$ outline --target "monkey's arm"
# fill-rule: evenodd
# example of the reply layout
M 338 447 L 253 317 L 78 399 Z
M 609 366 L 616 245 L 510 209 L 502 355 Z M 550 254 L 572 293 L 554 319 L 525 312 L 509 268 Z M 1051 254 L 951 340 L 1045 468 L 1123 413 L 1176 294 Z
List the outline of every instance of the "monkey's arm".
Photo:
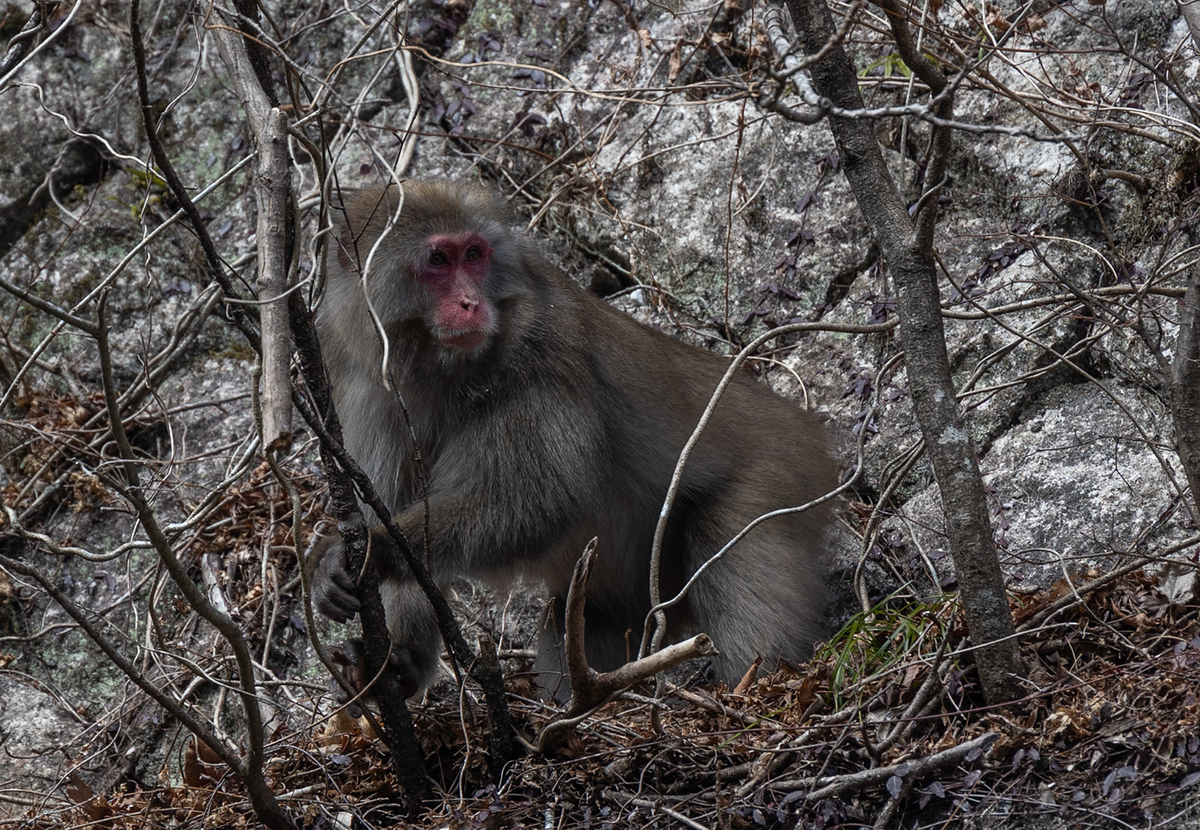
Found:
M 604 468 L 604 431 L 598 409 L 576 382 L 508 392 L 508 400 L 458 427 L 438 454 L 429 472 L 428 560 L 434 579 L 440 582 L 456 575 L 487 573 L 542 554 L 569 529 L 588 516 L 597 502 Z M 338 621 L 348 620 L 359 610 L 354 588 L 356 576 L 347 572 L 344 549 L 336 540 L 321 552 L 314 583 L 316 604 L 323 613 Z M 390 579 L 405 581 L 411 571 L 383 527 L 371 530 L 370 560 Z M 419 499 L 401 510 L 394 518 L 418 558 L 425 559 L 425 502 Z

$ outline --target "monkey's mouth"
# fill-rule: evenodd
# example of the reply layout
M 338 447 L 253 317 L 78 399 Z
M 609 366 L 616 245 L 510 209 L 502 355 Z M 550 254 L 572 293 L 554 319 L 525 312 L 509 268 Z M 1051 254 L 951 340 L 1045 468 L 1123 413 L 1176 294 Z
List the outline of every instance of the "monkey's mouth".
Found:
M 472 330 L 464 332 L 450 333 L 439 337 L 439 341 L 446 346 L 467 351 L 475 350 L 486 342 L 490 335 L 487 330 Z

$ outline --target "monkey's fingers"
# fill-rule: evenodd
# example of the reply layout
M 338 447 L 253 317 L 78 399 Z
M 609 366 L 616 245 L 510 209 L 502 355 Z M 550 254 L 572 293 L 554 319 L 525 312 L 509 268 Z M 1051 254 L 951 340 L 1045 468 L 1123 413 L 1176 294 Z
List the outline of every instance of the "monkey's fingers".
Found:
M 360 604 L 352 585 L 348 587 L 330 582 L 321 587 L 314 599 L 314 604 L 321 613 L 337 622 L 342 623 L 349 620 L 359 612 Z
M 336 622 L 345 622 L 352 618 L 359 613 L 359 597 L 354 596 L 353 591 L 344 591 L 340 589 L 329 590 L 327 587 L 323 594 L 317 597 L 314 603 L 318 611 Z
M 422 674 L 411 650 L 405 647 L 394 647 L 389 662 L 391 667 L 396 673 L 400 682 L 402 695 L 406 698 L 411 697 L 419 691 L 422 685 Z
M 345 622 L 358 613 L 360 605 L 356 595 L 354 578 L 347 572 L 344 549 L 339 541 L 325 551 L 314 572 L 313 591 L 314 606 L 323 614 L 338 622 Z
M 326 578 L 317 581 L 314 593 L 314 605 L 321 613 L 337 622 L 346 622 L 359 612 L 360 606 L 353 581 L 344 571 L 335 571 L 322 575 Z
M 346 641 L 343 646 L 334 646 L 329 648 L 329 655 L 335 664 L 341 667 L 342 673 L 356 693 L 360 693 L 364 690 L 366 682 L 365 657 L 364 648 L 361 639 L 353 638 Z M 350 702 L 352 696 L 338 683 L 334 682 L 331 687 L 335 704 L 346 705 L 346 713 L 352 718 L 362 717 L 362 709 L 358 702 Z
M 365 647 L 361 638 L 350 638 L 341 647 L 335 646 L 329 649 L 330 658 L 341 667 L 343 674 L 358 694 L 366 691 L 370 678 L 366 668 Z M 396 675 L 400 684 L 402 695 L 406 698 L 412 697 L 422 687 L 422 673 L 412 651 L 405 646 L 394 646 L 389 657 L 389 667 Z M 339 684 L 334 684 L 332 691 L 335 702 L 340 705 L 348 702 L 351 698 Z M 355 704 L 350 704 L 346 711 L 353 717 L 361 716 L 361 709 Z

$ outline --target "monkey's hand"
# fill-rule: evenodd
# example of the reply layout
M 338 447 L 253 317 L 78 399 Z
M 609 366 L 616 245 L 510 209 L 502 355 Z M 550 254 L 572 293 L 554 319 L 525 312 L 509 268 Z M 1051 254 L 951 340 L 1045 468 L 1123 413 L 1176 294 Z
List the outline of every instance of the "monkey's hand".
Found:
M 343 675 L 358 695 L 366 691 L 371 680 L 366 671 L 365 647 L 361 638 L 353 638 L 346 641 L 342 647 L 329 648 L 330 658 L 341 668 Z M 423 677 L 411 650 L 405 647 L 393 645 L 388 662 L 388 668 L 396 674 L 400 684 L 402 695 L 407 698 L 415 694 L 422 686 Z M 350 699 L 345 690 L 340 684 L 334 684 L 333 692 L 335 701 L 340 705 L 347 703 Z M 359 717 L 362 711 L 355 711 L 358 707 L 351 703 L 352 708 L 348 710 L 352 717 Z
M 315 606 L 320 612 L 337 622 L 346 622 L 359 612 L 360 605 L 356 592 L 355 577 L 349 572 L 345 548 L 341 540 L 331 538 L 327 547 L 317 553 L 319 559 L 312 578 L 313 600 Z

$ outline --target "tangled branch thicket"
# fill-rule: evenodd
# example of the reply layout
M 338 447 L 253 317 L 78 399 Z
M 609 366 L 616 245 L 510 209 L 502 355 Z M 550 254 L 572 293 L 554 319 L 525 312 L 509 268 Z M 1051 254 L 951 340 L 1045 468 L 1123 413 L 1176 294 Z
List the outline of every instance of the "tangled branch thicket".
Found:
M 815 55 L 800 56 L 783 14 L 762 3 L 529 5 L 504 11 L 462 0 L 383 4 L 238 2 L 218 8 L 163 4 L 141 12 L 147 118 L 179 178 L 175 186 L 141 133 L 127 23 L 105 4 L 37 3 L 35 14 L 0 5 L 0 105 L 24 131 L 0 214 L 0 490 L 0 693 L 62 720 L 61 768 L 14 751 L 12 781 L 0 772 L 0 803 L 16 826 L 252 825 L 375 826 L 422 810 L 431 826 L 959 826 L 969 815 L 1168 827 L 1187 811 L 1200 775 L 1200 605 L 1194 587 L 1200 422 L 1190 335 L 1198 305 L 1199 27 L 1182 7 L 1140 11 L 1118 3 L 834 2 L 836 37 Z M 636 688 L 601 708 L 544 751 L 495 768 L 494 713 L 460 659 L 412 714 L 432 798 L 401 810 L 403 781 L 371 724 L 335 704 L 309 638 L 337 639 L 305 606 L 299 562 L 327 508 L 317 437 L 258 397 L 263 302 L 280 298 L 257 281 L 264 249 L 287 258 L 288 301 L 306 311 L 319 303 L 330 195 L 343 185 L 408 176 L 483 179 L 505 193 L 575 275 L 647 321 L 731 354 L 766 330 L 803 322 L 753 356 L 770 381 L 827 408 L 835 429 L 858 440 L 854 487 L 839 528 L 847 601 L 839 630 L 809 664 L 727 690 L 673 684 L 660 699 Z M 870 124 L 914 217 L 934 203 L 943 222 L 929 226 L 958 401 L 984 459 L 1041 396 L 1075 388 L 1113 415 L 1112 456 L 1145 461 L 1118 492 L 1145 497 L 1147 508 L 1083 525 L 1073 544 L 1056 547 L 1053 508 L 1034 529 L 1013 519 L 1035 498 L 993 479 L 992 522 L 1011 577 L 1010 605 L 1029 669 L 1011 706 L 985 706 L 963 617 L 919 494 L 931 482 L 910 410 L 893 276 L 849 198 L 824 124 L 831 117 Z M 538 697 L 526 674 L 537 590 L 489 598 L 457 586 L 464 645 L 485 634 L 498 642 L 517 734 L 528 744 L 562 712 Z M 287 131 L 289 197 L 269 249 L 254 235 L 260 163 L 228 66 L 213 47 L 216 30 L 234 35 Z M 864 109 L 847 111 L 816 93 L 805 72 L 838 46 L 855 62 Z M 297 431 L 264 461 L 262 409 Z M 26 723 L 0 723 L 0 742 L 25 740 Z M 940 92 L 901 56 L 945 77 Z M 951 127 L 955 144 L 939 158 L 935 136 Z M 1117 460 L 1095 479 L 1127 477 Z M 291 378 L 302 409 L 312 386 Z

